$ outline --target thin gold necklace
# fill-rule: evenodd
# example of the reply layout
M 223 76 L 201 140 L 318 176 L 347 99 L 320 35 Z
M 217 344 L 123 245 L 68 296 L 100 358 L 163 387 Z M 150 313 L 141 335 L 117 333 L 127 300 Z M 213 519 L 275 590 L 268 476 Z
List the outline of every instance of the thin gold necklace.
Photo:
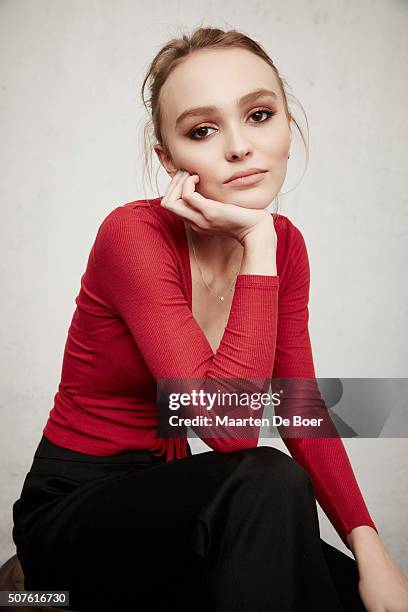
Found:
M 209 286 L 205 280 L 201 269 L 199 265 L 194 244 L 192 236 L 190 229 L 188 225 L 186 225 L 187 230 L 192 246 L 194 256 L 196 264 L 200 273 L 202 279 L 204 283 L 210 292 L 221 302 L 225 301 L 225 297 L 227 292 L 231 289 L 236 280 L 236 278 L 239 272 L 240 267 L 237 268 L 234 274 L 234 277 L 232 281 L 225 291 L 224 295 L 218 294 Z

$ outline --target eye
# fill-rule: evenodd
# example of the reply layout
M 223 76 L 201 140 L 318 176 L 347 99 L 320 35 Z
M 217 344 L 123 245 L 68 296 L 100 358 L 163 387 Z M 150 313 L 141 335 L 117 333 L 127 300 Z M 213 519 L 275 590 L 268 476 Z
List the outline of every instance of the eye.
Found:
M 191 131 L 188 135 L 189 138 L 193 140 L 202 140 L 206 138 L 206 137 L 205 133 L 204 136 L 201 131 L 204 130 L 215 129 L 208 126 L 201 126 Z M 200 135 L 200 131 L 204 138 L 198 137 L 200 138 L 195 137 L 196 134 Z
M 203 135 L 201 131 L 203 130 L 216 129 L 209 126 L 203 125 L 196 128 L 186 135 L 192 140 L 205 140 L 207 137 L 207 135 Z M 264 120 L 256 121 L 254 123 L 264 123 L 273 117 L 276 113 L 266 109 L 258 109 L 251 113 L 250 117 L 261 114 L 265 114 L 268 116 Z M 202 137 L 196 137 L 201 132 Z
M 261 109 L 254 111 L 251 115 L 251 116 L 258 115 L 263 113 L 267 115 L 267 118 L 263 121 L 256 121 L 256 123 L 263 123 L 267 121 L 276 113 L 265 109 Z

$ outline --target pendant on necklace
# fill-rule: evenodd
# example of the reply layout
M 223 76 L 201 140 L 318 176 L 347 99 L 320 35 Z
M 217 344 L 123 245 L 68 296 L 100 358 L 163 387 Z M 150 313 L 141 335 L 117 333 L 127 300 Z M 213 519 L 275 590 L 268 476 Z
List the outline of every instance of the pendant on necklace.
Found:
M 219 296 L 220 301 L 224 301 L 224 296 Z

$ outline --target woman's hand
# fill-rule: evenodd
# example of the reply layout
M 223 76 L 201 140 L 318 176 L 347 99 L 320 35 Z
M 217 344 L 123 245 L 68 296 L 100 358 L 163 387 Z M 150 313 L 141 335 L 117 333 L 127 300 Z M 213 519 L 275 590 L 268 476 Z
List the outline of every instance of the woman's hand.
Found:
M 243 244 L 245 238 L 252 232 L 262 226 L 270 227 L 271 232 L 275 232 L 272 215 L 266 209 L 251 209 L 206 198 L 195 191 L 195 186 L 199 181 L 198 174 L 190 175 L 185 171 L 178 171 L 172 179 L 163 197 L 161 205 L 184 219 L 195 232 L 203 234 L 212 234 L 216 233 L 231 236 Z
M 367 555 L 360 551 L 360 558 L 358 562 L 358 568 L 360 577 L 358 586 L 361 599 L 368 612 L 408 612 L 408 579 L 402 571 L 391 558 L 385 548 L 381 541 L 377 537 L 375 546 L 372 549 L 371 554 Z
M 363 525 L 355 528 L 347 535 L 348 544 L 356 560 L 359 574 L 359 593 L 367 612 L 408 612 L 408 579 L 402 571 L 391 558 L 377 532 L 372 527 Z

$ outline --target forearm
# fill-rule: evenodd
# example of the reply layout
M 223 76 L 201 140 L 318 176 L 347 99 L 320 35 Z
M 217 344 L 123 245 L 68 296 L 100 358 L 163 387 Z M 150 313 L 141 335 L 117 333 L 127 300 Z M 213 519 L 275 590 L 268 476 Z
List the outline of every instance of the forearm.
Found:
M 273 225 L 273 220 L 270 224 L 266 223 L 252 232 L 243 241 L 244 251 L 239 274 L 249 274 L 260 275 L 277 276 L 276 257 L 276 248 L 277 240 L 275 230 Z

